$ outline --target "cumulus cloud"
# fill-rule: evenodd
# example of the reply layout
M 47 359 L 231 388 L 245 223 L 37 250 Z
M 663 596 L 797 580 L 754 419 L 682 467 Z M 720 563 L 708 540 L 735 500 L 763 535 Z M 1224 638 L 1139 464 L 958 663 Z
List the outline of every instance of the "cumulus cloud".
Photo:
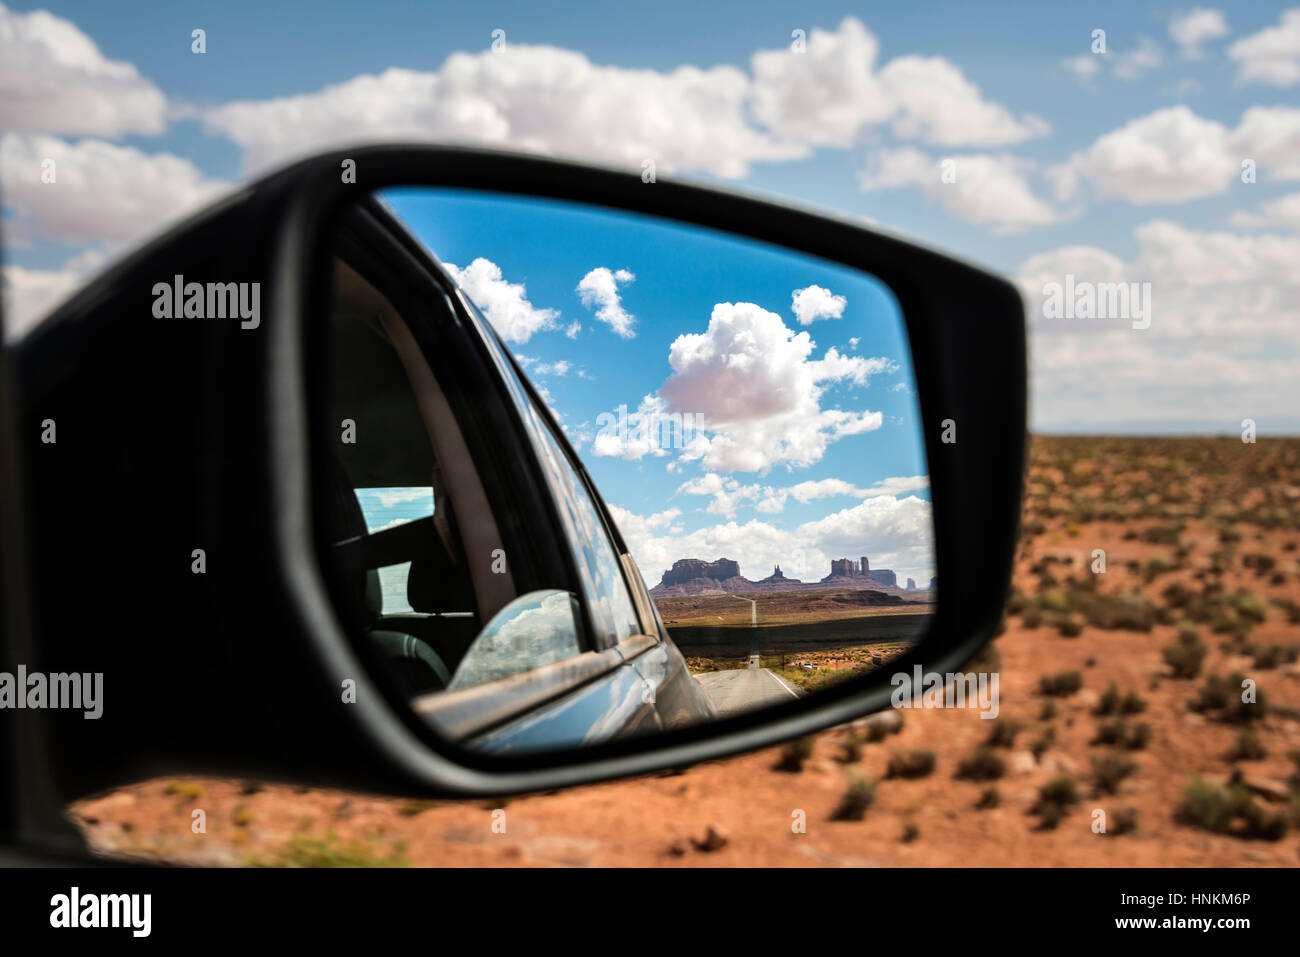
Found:
M 845 18 L 834 32 L 814 28 L 808 36 L 805 51 L 797 53 L 790 49 L 761 51 L 751 57 L 754 114 L 763 124 L 786 137 L 815 146 L 849 147 L 863 128 L 887 121 L 896 111 L 895 101 L 876 76 L 875 65 L 880 43 L 856 18 Z
M 131 64 L 105 58 L 93 40 L 66 19 L 43 10 L 22 14 L 0 4 L 0 127 L 12 132 L 42 131 L 48 133 L 113 137 L 129 133 L 161 133 L 165 124 L 166 100 L 162 93 Z
M 710 435 L 699 435 L 681 455 L 686 460 L 700 459 L 705 467 L 717 471 L 760 471 L 781 464 L 793 467 L 810 465 L 821 458 L 829 444 L 845 436 L 881 427 L 881 412 L 852 412 L 820 407 L 825 390 L 836 381 L 867 385 L 870 375 L 897 367 L 888 358 L 845 357 L 832 348 L 820 360 L 811 358 L 815 344 L 807 332 L 793 333 L 779 316 L 753 303 L 715 304 L 706 332 L 679 335 L 670 346 L 669 362 L 673 372 L 658 392 L 675 412 L 702 413 Z
M 1230 137 L 1229 147 L 1237 157 L 1254 159 L 1271 179 L 1283 181 L 1300 181 L 1300 108 L 1279 106 L 1271 107 L 1254 106 L 1243 112 L 1241 121 Z
M 930 200 L 938 203 L 950 214 L 965 221 L 991 227 L 995 233 L 1012 233 L 1057 221 L 1061 215 L 1032 191 L 1025 174 L 1033 168 L 1028 161 L 1007 155 L 973 154 L 937 159 L 913 147 L 875 150 L 859 174 L 859 185 L 865 191 L 905 188 L 918 188 Z
M 893 60 L 881 70 L 880 79 L 898 107 L 892 126 L 896 136 L 944 146 L 1004 146 L 1043 136 L 1050 132 L 1050 126 L 1044 119 L 1030 113 L 1018 118 L 1002 105 L 985 100 L 977 87 L 969 81 L 955 65 L 940 57 L 903 56 Z
M 1169 35 L 1178 46 L 1182 57 L 1189 59 L 1200 59 L 1203 55 L 1201 47 L 1205 42 L 1226 36 L 1230 31 L 1224 14 L 1221 10 L 1206 8 L 1196 8 L 1188 12 L 1175 14 L 1171 19 L 1169 25 Z
M 1216 421 L 1231 431 L 1247 416 L 1264 423 L 1280 417 L 1293 420 L 1300 405 L 1300 357 L 1294 346 L 1294 331 L 1300 324 L 1300 278 L 1293 265 L 1300 260 L 1300 237 L 1196 230 L 1164 220 L 1154 220 L 1136 228 L 1137 257 L 1127 261 L 1106 250 L 1087 246 L 1066 246 L 1028 258 L 1018 272 L 1029 310 L 1031 353 L 1031 399 L 1036 427 L 1114 426 L 1134 423 Z M 1063 282 L 1067 274 L 1079 282 L 1150 282 L 1151 322 L 1148 329 L 1133 329 L 1128 321 L 1047 320 L 1043 317 L 1044 285 Z
M 150 153 L 93 139 L 73 143 L 40 134 L 7 134 L 0 138 L 0 180 L 4 186 L 4 200 L 13 217 L 6 224 L 7 242 L 23 244 L 37 237 L 73 244 L 101 243 L 111 245 L 136 242 L 167 224 L 197 210 L 228 188 L 228 184 L 207 178 L 192 162 L 166 153 Z M 54 183 L 41 181 L 46 161 L 53 161 Z
M 583 304 L 589 308 L 595 306 L 595 318 L 609 326 L 621 338 L 635 338 L 635 318 L 622 307 L 619 285 L 635 281 L 635 275 L 626 269 L 611 270 L 607 267 L 597 267 L 588 272 L 580 281 L 576 288 Z
M 803 155 L 804 149 L 782 144 L 750 123 L 746 114 L 751 84 L 746 72 L 727 65 L 704 69 L 684 65 L 670 72 L 596 65 L 581 53 L 553 47 L 512 44 L 500 52 L 453 53 L 436 72 L 393 68 L 376 75 L 362 75 L 314 92 L 268 100 L 232 102 L 206 112 L 206 128 L 227 136 L 245 149 L 245 170 L 257 171 L 295 155 L 331 146 L 395 138 L 509 147 L 543 154 L 581 158 L 635 168 L 650 158 L 662 169 L 687 168 L 729 177 L 744 177 L 754 161 L 784 159 Z
M 812 29 L 803 53 L 787 49 L 758 51 L 751 57 L 751 73 L 731 66 L 681 66 L 670 72 L 597 65 L 581 53 L 556 47 L 513 44 L 500 52 L 455 53 L 433 72 L 394 68 L 289 97 L 232 102 L 204 112 L 205 126 L 244 147 L 244 168 L 251 173 L 312 150 L 367 141 L 401 139 L 497 146 L 597 161 L 639 170 L 644 159 L 653 159 L 659 168 L 702 171 L 729 178 L 744 177 L 753 163 L 803 158 L 818 146 L 849 147 L 864 131 L 892 122 L 895 134 L 945 145 L 1002 146 L 1045 134 L 1049 127 L 1039 116 L 1017 115 L 984 97 L 955 64 L 941 58 L 899 57 L 877 70 L 878 41 L 857 19 L 849 17 L 835 31 Z
M 1237 211 L 1231 218 L 1231 225 L 1241 228 L 1276 228 L 1300 232 L 1300 193 L 1294 193 L 1260 204 L 1255 211 Z
M 1239 83 L 1260 82 L 1280 87 L 1291 86 L 1300 82 L 1300 7 L 1282 12 L 1278 24 L 1236 41 L 1228 49 L 1228 56 L 1237 63 Z
M 1184 105 L 1165 108 L 1130 121 L 1120 128 L 1104 134 L 1089 146 L 1045 172 L 1055 184 L 1057 199 L 1066 202 L 1079 196 L 1082 184 L 1088 183 L 1098 198 L 1120 198 L 1136 205 L 1178 203 L 1226 192 L 1239 177 L 1243 160 L 1252 159 L 1274 180 L 1300 180 L 1300 109 L 1289 107 L 1251 107 L 1244 112 L 1236 129 L 1201 117 Z
M 792 295 L 792 311 L 800 325 L 809 325 L 814 321 L 821 318 L 841 318 L 847 303 L 846 296 L 834 294 L 828 289 L 814 284 L 794 291 Z
M 490 260 L 479 256 L 463 269 L 449 263 L 443 264 L 453 279 L 483 313 L 497 332 L 505 341 L 518 344 L 526 343 L 537 332 L 555 328 L 560 313 L 554 309 L 534 307 L 527 298 L 525 284 L 506 281 L 499 266 Z
M 1113 74 L 1123 80 L 1136 80 L 1144 73 L 1162 65 L 1164 57 L 1162 52 L 1148 37 L 1142 37 L 1136 47 L 1113 54 Z
M 1135 204 L 1174 203 L 1225 192 L 1239 169 L 1239 161 L 1229 150 L 1229 131 L 1223 124 L 1201 118 L 1184 105 L 1162 109 L 1133 120 L 1121 128 L 1102 135 L 1093 144 L 1050 172 L 1057 183 L 1057 199 L 1068 200 L 1075 196 L 1081 177 L 1089 181 L 1098 197 L 1124 199 Z

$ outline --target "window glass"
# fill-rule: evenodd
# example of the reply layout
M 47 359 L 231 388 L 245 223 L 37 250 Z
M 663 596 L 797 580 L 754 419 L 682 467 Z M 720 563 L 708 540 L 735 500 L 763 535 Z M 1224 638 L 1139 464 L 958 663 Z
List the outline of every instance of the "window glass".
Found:
M 432 515 L 435 508 L 432 486 L 386 488 L 364 488 L 355 490 L 368 533 L 372 534 Z M 377 568 L 382 598 L 381 615 L 389 615 L 414 613 L 406 594 L 411 562 L 396 564 Z
M 564 509 L 569 513 L 564 518 L 571 528 L 580 574 L 592 605 L 597 627 L 614 642 L 641 632 L 633 602 L 624 580 L 617 554 L 606 532 L 595 505 L 581 477 L 573 467 L 544 418 L 529 405 L 529 410 L 543 439 L 544 459 Z

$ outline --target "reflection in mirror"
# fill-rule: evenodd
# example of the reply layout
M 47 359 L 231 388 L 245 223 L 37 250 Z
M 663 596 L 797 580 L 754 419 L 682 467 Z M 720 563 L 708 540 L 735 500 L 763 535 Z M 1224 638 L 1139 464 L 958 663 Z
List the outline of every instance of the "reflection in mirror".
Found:
M 326 322 L 318 487 L 339 606 L 350 634 L 385 670 L 388 681 L 442 736 L 470 748 L 501 753 L 560 749 L 675 728 L 790 702 L 880 668 L 925 637 L 937 591 L 928 473 L 903 315 L 890 289 L 870 275 L 767 244 L 642 216 L 554 201 L 459 190 L 403 189 L 367 198 L 344 216 L 332 247 L 332 293 Z

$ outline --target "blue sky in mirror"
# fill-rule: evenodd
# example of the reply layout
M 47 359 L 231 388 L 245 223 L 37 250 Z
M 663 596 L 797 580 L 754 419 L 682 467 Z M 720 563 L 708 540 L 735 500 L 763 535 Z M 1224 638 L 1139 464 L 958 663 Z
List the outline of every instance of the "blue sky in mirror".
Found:
M 456 142 L 596 162 L 637 175 L 650 158 L 661 176 L 689 177 L 862 218 L 1015 278 L 1027 298 L 1031 351 L 1031 425 L 1037 432 L 1238 433 L 1243 417 L 1254 418 L 1262 435 L 1300 432 L 1300 297 L 1295 296 L 1300 230 L 1300 8 L 1296 0 L 1169 4 L 1106 0 L 1075 4 L 959 0 L 848 7 L 832 0 L 756 4 L 749 0 L 610 5 L 467 0 L 420 4 L 389 0 L 353 4 L 233 0 L 201 6 L 125 0 L 0 3 L 0 197 L 4 204 L 6 335 L 19 335 L 79 285 L 153 232 L 237 186 L 303 154 L 365 142 Z M 1081 283 L 1149 283 L 1150 324 L 1046 317 L 1044 288 L 1072 276 Z M 39 178 L 46 159 L 57 162 L 58 187 Z M 193 52 L 195 29 L 205 30 L 203 54 Z
M 746 578 L 765 578 L 778 563 L 786 576 L 814 580 L 827 576 L 831 558 L 869 556 L 874 567 L 889 568 L 925 587 L 934 571 L 928 480 L 910 359 L 901 314 L 892 293 L 875 278 L 828 262 L 721 233 L 573 204 L 464 191 L 412 189 L 386 191 L 383 198 L 414 234 L 445 264 L 501 335 L 549 403 L 613 511 L 650 584 L 677 558 L 735 558 Z

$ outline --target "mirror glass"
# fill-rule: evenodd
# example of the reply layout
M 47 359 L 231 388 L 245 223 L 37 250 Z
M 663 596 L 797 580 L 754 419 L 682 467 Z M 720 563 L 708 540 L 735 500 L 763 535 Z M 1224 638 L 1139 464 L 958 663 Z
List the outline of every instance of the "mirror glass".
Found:
M 385 687 L 457 746 L 499 754 L 562 749 L 659 732 L 788 703 L 883 667 L 925 635 L 938 595 L 929 478 L 904 318 L 892 290 L 869 274 L 754 240 L 656 218 L 558 201 L 466 190 L 403 188 L 365 196 L 344 214 L 328 243 L 330 287 L 321 333 L 314 478 L 325 565 L 345 628 Z

